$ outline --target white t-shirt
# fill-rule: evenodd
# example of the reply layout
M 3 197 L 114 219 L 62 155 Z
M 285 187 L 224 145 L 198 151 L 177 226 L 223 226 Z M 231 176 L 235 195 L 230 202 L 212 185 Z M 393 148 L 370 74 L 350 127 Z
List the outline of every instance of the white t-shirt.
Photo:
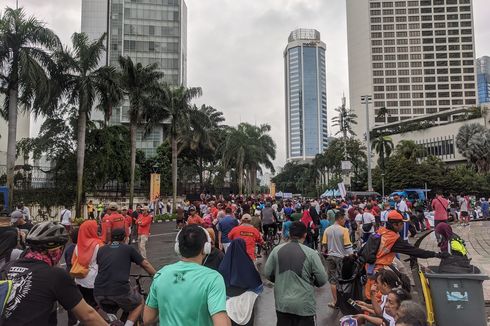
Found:
M 72 215 L 70 210 L 66 209 L 65 209 L 60 212 L 61 219 L 61 224 L 64 225 L 71 225 L 71 222 L 70 222 Z
M 362 230 L 363 233 L 374 233 L 374 229 L 375 219 L 374 215 L 373 215 L 369 212 L 365 212 L 362 214 L 358 214 L 356 217 L 356 222 L 360 223 L 361 224 L 366 224 L 371 223 L 373 224 L 369 232 L 364 232 L 366 231 Z
M 96 245 L 90 262 L 88 268 L 88 273 L 86 277 L 84 278 L 78 279 L 80 278 L 75 278 L 75 283 L 85 288 L 93 289 L 95 280 L 98 273 L 98 266 L 96 260 L 99 247 L 99 245 Z M 76 246 L 74 252 L 74 253 L 78 255 L 78 246 Z
M 408 211 L 408 207 L 405 200 L 401 200 L 400 202 L 395 204 L 396 208 L 401 212 L 406 212 Z
M 390 211 L 391 210 L 385 210 L 381 212 L 380 221 L 383 222 L 387 222 L 388 220 L 388 215 Z

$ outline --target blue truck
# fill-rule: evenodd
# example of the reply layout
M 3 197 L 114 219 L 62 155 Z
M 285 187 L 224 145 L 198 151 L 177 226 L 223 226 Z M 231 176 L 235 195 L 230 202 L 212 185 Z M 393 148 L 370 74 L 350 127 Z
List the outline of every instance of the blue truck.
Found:
M 411 202 L 422 201 L 426 201 L 427 199 L 427 193 L 430 192 L 430 189 L 414 188 L 409 188 L 407 189 L 400 190 L 394 192 L 389 195 L 390 203 L 393 199 L 393 196 L 398 195 L 407 199 Z

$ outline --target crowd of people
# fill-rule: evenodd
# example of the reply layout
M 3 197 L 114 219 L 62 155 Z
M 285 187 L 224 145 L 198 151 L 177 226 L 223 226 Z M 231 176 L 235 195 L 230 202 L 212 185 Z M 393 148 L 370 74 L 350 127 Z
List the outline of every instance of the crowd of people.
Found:
M 360 324 L 383 325 L 426 325 L 423 309 L 411 300 L 411 285 L 399 254 L 422 258 L 446 258 L 451 255 L 467 256 L 463 241 L 459 241 L 448 222 L 451 217 L 451 201 L 439 194 L 429 203 L 413 202 L 396 195 L 391 201 L 379 202 L 375 198 L 357 199 L 297 199 L 285 200 L 261 196 L 219 198 L 202 194 L 199 201 L 184 201 L 176 207 L 176 235 L 174 249 L 181 259 L 156 271 L 147 258 L 146 246 L 149 239 L 152 217 L 160 207 L 158 203 L 151 206 L 137 205 L 134 210 L 111 203 L 102 207 L 101 212 L 90 202 L 89 218 L 76 229 L 66 222 L 68 207 L 60 213 L 60 223 L 44 222 L 32 225 L 19 208 L 9 216 L 0 217 L 0 265 L 5 286 L 9 287 L 3 314 L 3 325 L 56 325 L 56 311 L 53 306 L 57 301 L 69 312 L 68 324 L 105 325 L 105 321 L 98 312 L 105 306 L 116 306 L 125 312 L 125 325 L 131 326 L 141 317 L 146 324 L 159 321 L 161 325 L 254 325 L 253 313 L 256 300 L 263 290 L 263 283 L 257 267 L 262 248 L 269 234 L 279 234 L 282 240 L 266 257 L 263 275 L 274 287 L 277 325 L 315 325 L 317 308 L 314 289 L 329 284 L 333 299 L 325 309 L 351 311 L 352 319 Z M 423 212 L 426 207 L 434 211 L 435 226 L 440 252 L 426 251 L 413 246 L 406 240 L 428 227 Z M 153 279 L 146 302 L 129 284 L 131 264 L 140 265 Z M 345 291 L 340 282 L 350 277 L 363 289 Z M 471 202 L 463 197 L 459 215 L 467 223 L 465 211 L 471 212 Z M 63 256 L 66 263 L 66 269 L 56 267 Z M 29 223 L 30 229 L 21 228 Z

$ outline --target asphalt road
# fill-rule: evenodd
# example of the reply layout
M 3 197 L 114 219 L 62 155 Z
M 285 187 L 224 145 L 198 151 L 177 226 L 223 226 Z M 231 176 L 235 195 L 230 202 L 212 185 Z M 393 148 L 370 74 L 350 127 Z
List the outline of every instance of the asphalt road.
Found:
M 147 247 L 148 259 L 157 270 L 166 265 L 177 261 L 178 257 L 173 250 L 175 238 L 177 233 L 174 222 L 156 223 L 152 225 L 151 232 L 151 236 Z M 265 280 L 264 292 L 258 297 L 255 308 L 255 326 L 271 326 L 276 325 L 273 284 Z M 328 284 L 320 289 L 316 289 L 315 294 L 317 305 L 317 325 L 336 325 L 341 315 L 339 311 L 330 308 L 326 305 L 332 300 L 330 290 Z M 61 311 L 58 315 L 58 325 L 67 325 L 66 320 L 66 312 Z M 261 271 L 266 258 L 261 258 L 257 263 L 259 271 Z M 138 266 L 133 266 L 132 273 L 143 273 Z

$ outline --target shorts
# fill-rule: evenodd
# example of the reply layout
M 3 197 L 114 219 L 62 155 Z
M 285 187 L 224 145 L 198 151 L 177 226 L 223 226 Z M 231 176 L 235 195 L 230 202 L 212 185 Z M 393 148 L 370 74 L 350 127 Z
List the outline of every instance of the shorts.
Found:
M 460 214 L 461 217 L 469 217 L 469 213 L 466 211 L 461 211 Z
M 342 261 L 342 258 L 328 255 L 326 259 L 327 270 L 327 274 L 328 280 L 330 284 L 335 285 L 337 284 L 338 276 L 340 265 Z
M 95 296 L 95 299 L 100 307 L 103 309 L 105 305 L 116 305 L 125 312 L 129 313 L 135 309 L 143 303 L 143 298 L 139 292 L 135 289 L 129 291 L 129 293 L 125 295 L 111 296 Z

